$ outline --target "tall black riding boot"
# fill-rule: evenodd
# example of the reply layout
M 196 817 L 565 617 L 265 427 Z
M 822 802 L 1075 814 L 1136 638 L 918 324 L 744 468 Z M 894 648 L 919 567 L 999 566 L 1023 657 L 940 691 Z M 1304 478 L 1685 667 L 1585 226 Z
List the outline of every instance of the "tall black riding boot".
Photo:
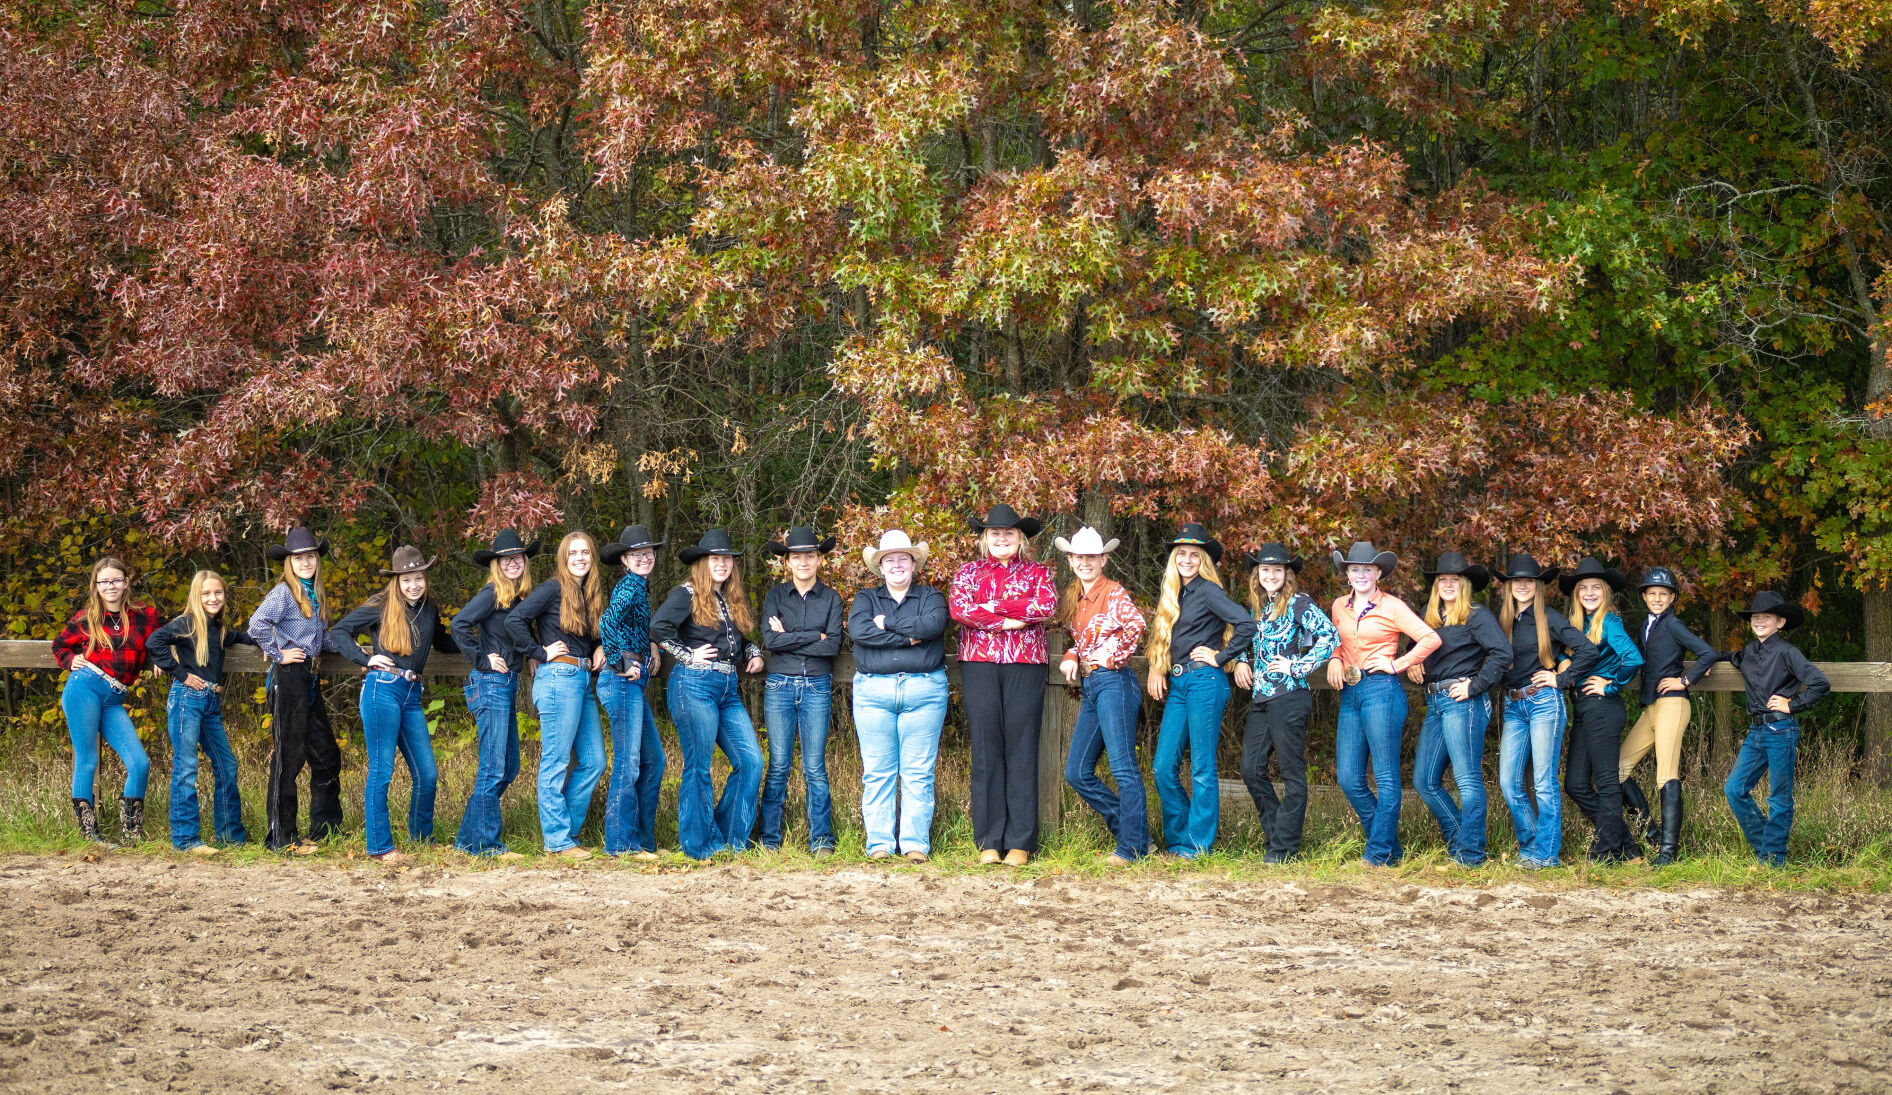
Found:
M 142 826 L 144 811 L 144 799 L 120 796 L 121 816 L 121 826 L 124 842 L 129 845 L 134 845 L 142 842 Z
M 1671 780 L 1660 788 L 1661 813 L 1660 826 L 1660 848 L 1653 865 L 1662 866 L 1674 863 L 1678 857 L 1680 832 L 1683 820 L 1683 803 L 1682 784 L 1680 780 Z

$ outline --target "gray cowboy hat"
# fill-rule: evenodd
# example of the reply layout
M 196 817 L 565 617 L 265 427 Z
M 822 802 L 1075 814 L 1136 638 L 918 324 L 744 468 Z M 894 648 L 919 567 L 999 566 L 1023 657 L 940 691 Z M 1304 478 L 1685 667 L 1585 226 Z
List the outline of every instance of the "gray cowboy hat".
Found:
M 599 550 L 600 557 L 607 562 L 616 562 L 625 554 L 631 551 L 662 546 L 666 541 L 654 538 L 646 526 L 640 524 L 624 528 L 617 539 L 601 546 Z
M 270 545 L 267 549 L 268 557 L 275 561 L 281 561 L 292 555 L 313 552 L 321 556 L 327 556 L 329 549 L 329 539 L 323 536 L 319 541 L 307 527 L 297 526 L 288 533 L 283 545 Z
M 1355 542 L 1344 555 L 1338 551 L 1332 551 L 1331 556 L 1334 567 L 1344 575 L 1347 567 L 1351 565 L 1369 565 L 1376 566 L 1383 576 L 1396 568 L 1399 558 L 1394 552 L 1377 550 L 1370 542 Z

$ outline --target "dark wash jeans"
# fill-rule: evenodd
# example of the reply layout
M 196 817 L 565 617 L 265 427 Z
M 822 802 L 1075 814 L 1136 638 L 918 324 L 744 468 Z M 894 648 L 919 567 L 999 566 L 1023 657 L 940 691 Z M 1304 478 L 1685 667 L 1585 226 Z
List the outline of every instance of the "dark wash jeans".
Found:
M 1064 778 L 1077 794 L 1100 814 L 1117 843 L 1115 855 L 1133 861 L 1145 855 L 1150 845 L 1147 810 L 1147 792 L 1136 757 L 1137 723 L 1141 700 L 1140 688 L 1133 672 L 1126 667 L 1119 669 L 1097 669 L 1082 680 L 1080 707 L 1070 745 Z M 1097 761 L 1106 754 L 1115 791 L 1105 785 L 1096 772 Z
M 693 859 L 703 860 L 724 849 L 741 851 L 749 846 L 756 815 L 763 761 L 756 733 L 741 700 L 736 674 L 679 665 L 670 672 L 666 692 L 667 705 L 677 728 L 684 766 L 679 785 L 678 828 L 680 849 Z M 732 768 L 720 797 L 715 796 L 711 770 L 714 752 L 720 746 Z
M 799 738 L 809 831 L 808 844 L 810 851 L 833 849 L 832 810 L 826 760 L 833 690 L 833 675 L 803 676 L 770 674 L 765 678 L 764 721 L 768 736 L 768 761 L 760 803 L 760 842 L 769 848 L 779 848 L 783 840 L 785 801 L 796 745 Z
M 458 849 L 475 855 L 496 855 L 508 849 L 501 837 L 502 810 L 499 800 L 516 779 L 521 765 L 516 706 L 517 674 L 472 670 L 463 691 L 477 727 L 478 764 L 473 787 L 454 843 Z
M 227 737 L 221 713 L 221 696 L 214 691 L 190 689 L 180 682 L 173 682 L 167 701 L 167 728 L 172 748 L 170 826 L 173 845 L 183 851 L 201 844 L 201 814 L 197 788 L 199 751 L 211 764 L 213 784 L 213 830 L 218 843 L 239 844 L 248 840 L 241 816 L 241 803 L 237 780 L 237 759 Z
M 1784 866 L 1794 813 L 1794 779 L 1800 729 L 1797 719 L 1786 715 L 1780 721 L 1750 728 L 1724 787 L 1724 795 L 1751 848 L 1763 863 Z M 1751 794 L 1764 772 L 1769 782 L 1768 813 L 1763 817 Z
M 1427 695 L 1427 708 L 1415 759 L 1413 780 L 1418 794 L 1438 821 L 1449 857 L 1465 866 L 1479 866 L 1486 859 L 1488 796 L 1482 772 L 1482 756 L 1490 718 L 1490 694 L 1474 693 L 1465 701 L 1456 701 L 1446 692 L 1434 692 Z M 1449 762 L 1459 796 L 1456 804 L 1443 787 L 1443 773 Z
M 609 725 L 612 759 L 606 794 L 604 851 L 610 855 L 656 851 L 655 820 L 666 760 L 647 695 L 648 669 L 634 682 L 615 672 L 604 671 L 597 674 L 596 693 Z

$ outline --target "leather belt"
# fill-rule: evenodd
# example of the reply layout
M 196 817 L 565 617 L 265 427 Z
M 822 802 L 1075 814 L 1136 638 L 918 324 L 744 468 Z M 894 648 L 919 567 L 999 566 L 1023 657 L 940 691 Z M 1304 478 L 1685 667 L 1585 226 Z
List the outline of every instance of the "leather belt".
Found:
M 1425 686 L 1426 694 L 1448 693 L 1451 688 L 1460 682 L 1469 682 L 1469 678 L 1462 677 L 1434 682 Z
M 1206 665 L 1192 659 L 1185 662 L 1172 665 L 1169 672 L 1170 677 L 1180 677 L 1189 672 L 1206 669 L 1220 669 L 1220 666 Z
M 1750 728 L 1756 728 L 1769 726 L 1788 721 L 1797 721 L 1797 715 L 1790 713 L 1783 713 L 1773 712 L 1766 716 L 1751 716 Z
M 412 683 L 417 682 L 421 679 L 420 675 L 411 670 L 398 668 L 392 670 L 376 668 L 369 671 L 373 673 L 378 673 L 395 677 L 405 682 Z
M 589 663 L 588 659 L 582 659 L 568 655 L 560 655 L 551 659 L 552 662 L 580 667 L 581 668 L 589 669 Z
M 1539 693 L 1547 690 L 1546 686 L 1532 685 L 1525 688 L 1508 690 L 1505 695 L 1512 700 L 1521 700 L 1532 697 Z

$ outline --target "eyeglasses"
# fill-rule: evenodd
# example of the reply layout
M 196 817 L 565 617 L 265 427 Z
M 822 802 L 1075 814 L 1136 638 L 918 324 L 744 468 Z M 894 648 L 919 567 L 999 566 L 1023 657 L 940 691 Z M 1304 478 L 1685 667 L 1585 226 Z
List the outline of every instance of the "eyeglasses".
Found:
M 113 579 L 98 579 L 96 585 L 101 588 L 113 588 L 128 585 L 128 579 L 121 577 Z

